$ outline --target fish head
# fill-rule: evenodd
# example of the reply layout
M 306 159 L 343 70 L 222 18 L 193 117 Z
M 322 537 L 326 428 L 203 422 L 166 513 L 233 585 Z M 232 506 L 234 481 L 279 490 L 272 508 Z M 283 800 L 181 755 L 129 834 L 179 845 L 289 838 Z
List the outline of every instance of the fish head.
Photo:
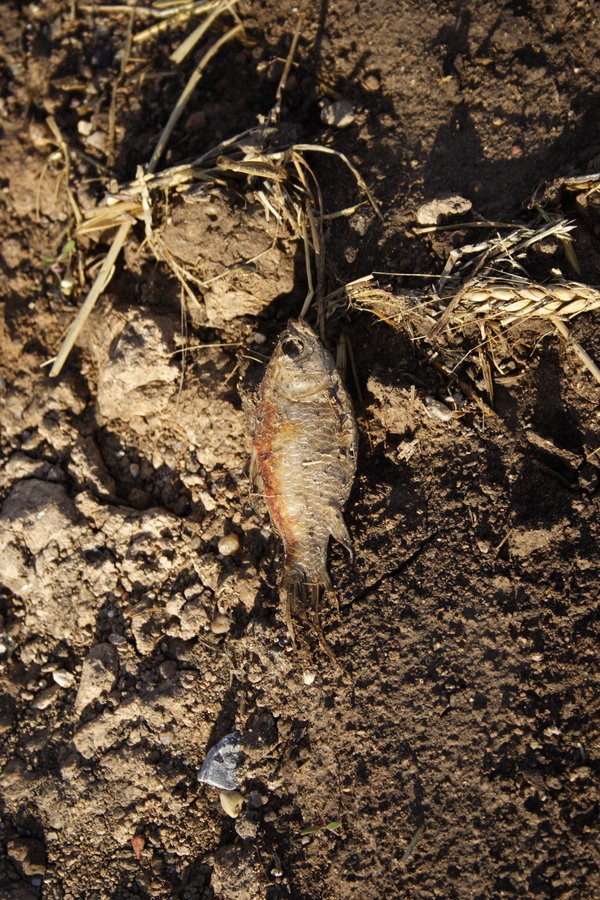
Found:
M 310 326 L 303 319 L 291 319 L 280 337 L 272 358 L 272 363 L 279 373 L 281 386 L 287 396 L 299 399 L 305 396 L 309 396 L 322 389 L 328 382 L 334 369 L 333 359 Z

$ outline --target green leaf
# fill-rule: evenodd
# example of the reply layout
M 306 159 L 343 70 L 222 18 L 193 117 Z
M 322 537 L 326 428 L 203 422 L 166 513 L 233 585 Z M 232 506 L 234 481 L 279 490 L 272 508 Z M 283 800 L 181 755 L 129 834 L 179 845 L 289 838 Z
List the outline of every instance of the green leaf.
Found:
M 76 243 L 74 239 L 69 239 L 63 246 L 61 250 L 60 257 L 63 258 L 70 256 L 76 248 Z

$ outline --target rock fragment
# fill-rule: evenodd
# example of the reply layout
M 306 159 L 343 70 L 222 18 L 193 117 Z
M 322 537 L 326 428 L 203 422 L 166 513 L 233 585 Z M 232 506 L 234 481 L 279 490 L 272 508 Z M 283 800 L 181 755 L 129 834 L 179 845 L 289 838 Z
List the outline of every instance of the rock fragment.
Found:
M 55 683 L 61 687 L 67 689 L 73 686 L 75 682 L 75 677 L 72 673 L 65 669 L 57 669 L 52 672 L 52 676 Z
M 50 706 L 56 699 L 60 691 L 58 684 L 53 684 L 41 691 L 35 698 L 32 703 L 32 708 L 39 710 L 44 710 Z
M 418 223 L 422 225 L 433 225 L 438 224 L 446 219 L 463 215 L 469 212 L 472 208 L 472 202 L 469 200 L 458 195 L 445 195 L 434 199 L 424 204 L 417 210 L 416 217 Z
M 230 818 L 238 818 L 243 808 L 244 798 L 242 794 L 237 790 L 229 791 L 219 791 L 219 798 L 222 809 Z
M 340 128 L 346 128 L 355 120 L 354 108 L 351 102 L 345 99 L 340 100 L 327 103 L 321 110 L 321 118 L 323 123 L 331 127 Z
M 223 791 L 235 791 L 239 787 L 237 779 L 237 771 L 241 763 L 241 737 L 239 732 L 235 731 L 226 735 L 208 751 L 197 779 L 204 783 L 218 788 Z

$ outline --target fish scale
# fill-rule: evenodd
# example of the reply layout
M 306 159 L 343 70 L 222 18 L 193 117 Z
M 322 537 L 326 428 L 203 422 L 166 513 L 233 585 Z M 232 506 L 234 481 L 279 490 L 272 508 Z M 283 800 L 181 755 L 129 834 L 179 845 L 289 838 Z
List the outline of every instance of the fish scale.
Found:
M 350 550 L 350 540 L 342 512 L 351 490 L 356 468 L 357 430 L 352 405 L 332 358 L 312 329 L 302 320 L 290 320 L 280 338 L 265 372 L 259 391 L 253 447 L 252 474 L 257 487 L 264 495 L 272 522 L 284 545 L 285 559 L 281 585 L 285 594 L 288 626 L 292 635 L 291 610 L 295 600 L 307 593 L 316 600 L 320 588 L 330 587 L 327 565 L 328 544 L 331 536 Z

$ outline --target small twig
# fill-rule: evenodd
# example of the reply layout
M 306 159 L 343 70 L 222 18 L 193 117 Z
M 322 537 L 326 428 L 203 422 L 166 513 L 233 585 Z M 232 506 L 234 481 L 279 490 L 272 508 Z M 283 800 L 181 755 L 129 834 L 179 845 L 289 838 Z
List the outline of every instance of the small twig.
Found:
M 285 90 L 295 55 L 306 13 L 307 0 L 302 0 L 298 8 L 298 17 L 289 52 L 286 60 L 284 69 L 276 91 L 275 97 L 276 103 L 273 112 L 274 119 L 278 117 L 282 97 Z
M 469 221 L 458 223 L 427 225 L 412 225 L 412 231 L 416 234 L 422 234 L 435 233 L 443 231 L 452 231 L 472 229 L 515 229 L 515 223 L 476 221 Z
M 173 357 L 179 354 L 201 349 L 212 348 L 231 347 L 244 346 L 243 342 L 218 342 L 214 343 L 206 343 L 182 347 L 170 353 L 168 357 Z
M 425 829 L 425 823 L 422 823 L 416 830 L 403 855 L 400 860 L 401 864 L 405 864 L 413 853 L 416 846 L 423 834 Z

